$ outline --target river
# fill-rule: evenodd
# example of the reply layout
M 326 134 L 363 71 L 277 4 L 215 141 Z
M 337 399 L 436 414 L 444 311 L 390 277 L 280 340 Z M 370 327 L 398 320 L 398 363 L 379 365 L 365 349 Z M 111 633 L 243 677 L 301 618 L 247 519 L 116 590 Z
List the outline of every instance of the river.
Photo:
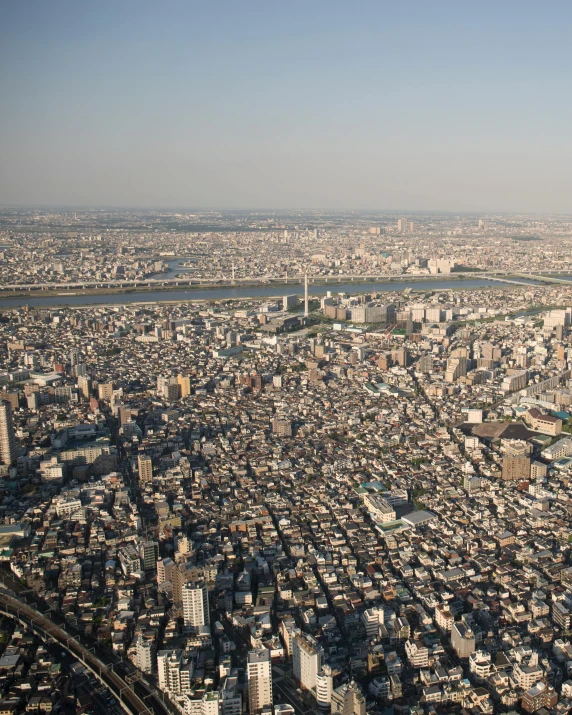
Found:
M 94 295 L 73 295 L 65 296 L 0 298 L 0 308 L 69 306 L 115 305 L 172 301 L 210 300 L 275 297 L 294 294 L 303 295 L 304 288 L 302 284 L 251 286 L 247 287 L 200 288 L 185 290 L 164 290 Z M 373 282 L 369 283 L 349 282 L 341 284 L 309 285 L 309 294 L 315 296 L 324 296 L 329 290 L 333 293 L 353 293 L 402 291 L 408 288 L 419 291 L 430 291 L 452 289 L 462 289 L 494 287 L 509 287 L 511 285 L 485 279 L 461 279 L 457 280 L 414 280 L 385 283 Z M 536 284 L 530 280 L 531 285 Z

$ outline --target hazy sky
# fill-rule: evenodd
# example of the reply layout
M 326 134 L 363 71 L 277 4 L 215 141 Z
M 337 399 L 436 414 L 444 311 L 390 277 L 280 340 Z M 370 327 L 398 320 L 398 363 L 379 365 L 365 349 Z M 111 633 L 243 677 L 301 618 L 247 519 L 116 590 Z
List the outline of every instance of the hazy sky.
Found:
M 572 52 L 570 40 L 571 2 L 409 0 L 133 0 L 3 0 L 0 4 L 0 204 L 104 205 L 204 207 L 347 208 L 476 211 L 572 212 Z

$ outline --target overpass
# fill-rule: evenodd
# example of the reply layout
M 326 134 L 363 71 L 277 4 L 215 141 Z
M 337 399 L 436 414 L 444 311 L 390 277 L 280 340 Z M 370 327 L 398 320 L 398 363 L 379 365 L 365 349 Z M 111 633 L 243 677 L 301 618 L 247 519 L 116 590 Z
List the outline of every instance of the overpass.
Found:
M 30 629 L 44 640 L 52 640 L 56 642 L 93 673 L 96 678 L 107 688 L 111 691 L 124 711 L 129 715 L 152 715 L 173 712 L 173 710 L 161 705 L 152 692 L 145 696 L 136 695 L 134 688 L 129 685 L 124 678 L 114 671 L 114 663 L 105 663 L 94 654 L 93 650 L 82 645 L 79 641 L 34 608 L 11 596 L 4 589 L 0 593 L 0 613 L 18 621 L 24 626 Z M 153 707 L 148 706 L 145 701 L 151 697 L 154 702 Z

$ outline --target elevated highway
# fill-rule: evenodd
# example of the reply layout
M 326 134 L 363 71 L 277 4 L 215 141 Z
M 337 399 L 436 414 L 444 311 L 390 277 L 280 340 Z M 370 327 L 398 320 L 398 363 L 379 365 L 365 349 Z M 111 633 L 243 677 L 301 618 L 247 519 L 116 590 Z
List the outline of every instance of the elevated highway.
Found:
M 5 568 L 0 568 L 0 582 L 5 587 L 0 589 L 0 613 L 19 621 L 22 625 L 29 628 L 42 639 L 55 642 L 79 661 L 106 687 L 112 692 L 121 708 L 130 715 L 168 715 L 179 712 L 172 703 L 142 678 L 139 672 L 130 663 L 118 661 L 114 654 L 107 655 L 94 638 L 92 645 L 86 645 L 68 631 L 65 626 L 56 624 L 54 620 L 63 620 L 61 614 L 53 613 L 48 617 L 49 610 L 46 608 L 46 615 L 37 608 L 29 591 L 24 587 Z

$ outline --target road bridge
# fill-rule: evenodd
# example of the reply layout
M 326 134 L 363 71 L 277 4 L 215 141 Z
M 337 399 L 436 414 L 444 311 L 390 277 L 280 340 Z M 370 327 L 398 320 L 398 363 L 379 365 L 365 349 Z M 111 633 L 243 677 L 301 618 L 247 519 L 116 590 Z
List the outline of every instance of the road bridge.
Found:
M 530 287 L 534 284 L 507 278 L 501 278 L 494 276 L 487 275 L 486 278 L 487 280 L 507 284 L 517 285 Z M 534 279 L 533 275 L 531 278 Z

